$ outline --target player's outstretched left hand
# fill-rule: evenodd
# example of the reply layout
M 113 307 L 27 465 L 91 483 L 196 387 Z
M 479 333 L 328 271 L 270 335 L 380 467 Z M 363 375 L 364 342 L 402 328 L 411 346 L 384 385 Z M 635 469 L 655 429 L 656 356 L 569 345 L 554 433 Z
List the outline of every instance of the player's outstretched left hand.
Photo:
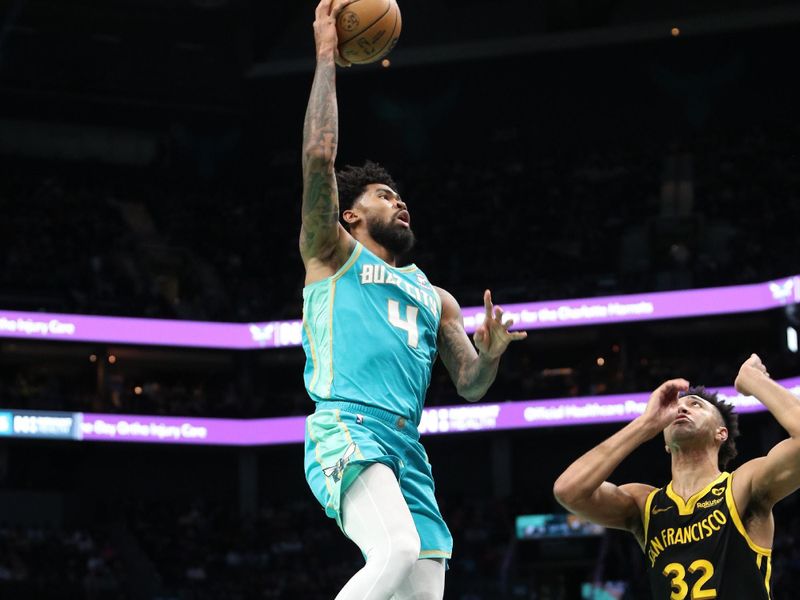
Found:
M 503 322 L 503 308 L 493 306 L 490 290 L 485 290 L 484 295 L 485 317 L 483 321 L 477 328 L 473 337 L 474 343 L 480 354 L 490 358 L 498 358 L 506 349 L 510 342 L 524 339 L 528 336 L 526 332 L 510 332 L 509 328 L 513 325 L 513 318 Z

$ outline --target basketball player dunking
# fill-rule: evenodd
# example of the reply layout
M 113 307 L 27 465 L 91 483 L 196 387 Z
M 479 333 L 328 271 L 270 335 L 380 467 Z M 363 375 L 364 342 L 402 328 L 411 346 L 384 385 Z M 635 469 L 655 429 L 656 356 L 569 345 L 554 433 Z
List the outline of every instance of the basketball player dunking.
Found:
M 414 265 L 399 267 L 398 260 L 414 243 L 409 212 L 389 174 L 375 163 L 333 171 L 338 141 L 338 125 L 335 74 L 337 55 L 336 17 L 349 2 L 320 1 L 315 18 L 316 70 L 305 120 L 303 166 L 304 183 L 300 248 L 305 267 L 304 312 L 305 385 L 317 408 L 307 420 L 305 450 L 305 475 L 315 496 L 348 537 L 359 546 L 367 564 L 353 576 L 336 597 L 340 600 L 390 599 L 439 600 L 443 597 L 445 562 L 451 557 L 452 539 L 435 500 L 431 470 L 417 430 L 434 360 L 439 353 L 461 396 L 474 402 L 483 396 L 495 378 L 499 360 L 510 342 L 525 337 L 525 333 L 510 333 L 499 308 L 493 308 L 488 290 L 484 293 L 485 319 L 474 335 L 474 347 L 465 333 L 460 307 L 449 293 L 430 284 L 421 270 Z
M 765 600 L 770 598 L 771 550 L 774 531 L 773 506 L 800 487 L 800 401 L 770 378 L 758 355 L 753 354 L 741 367 L 735 382 L 736 390 L 761 401 L 791 437 L 777 444 L 766 456 L 750 460 L 731 473 L 725 472 L 726 463 L 736 455 L 734 440 L 739 428 L 734 408 L 702 388 L 691 388 L 685 379 L 668 380 L 653 392 L 642 416 L 571 464 L 555 483 L 554 495 L 565 508 L 600 525 L 632 531 L 643 549 L 653 598 L 657 600 L 709 599 L 728 600 Z M 661 490 L 638 482 L 617 486 L 605 481 L 621 461 L 638 446 L 662 431 L 671 460 L 672 481 Z

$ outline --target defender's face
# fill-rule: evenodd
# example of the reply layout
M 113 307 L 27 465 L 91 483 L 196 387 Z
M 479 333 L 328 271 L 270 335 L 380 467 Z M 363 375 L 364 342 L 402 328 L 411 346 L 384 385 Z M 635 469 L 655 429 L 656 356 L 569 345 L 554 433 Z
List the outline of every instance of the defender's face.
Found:
M 679 398 L 677 402 L 677 413 L 675 419 L 664 429 L 664 437 L 667 444 L 676 443 L 699 436 L 713 440 L 721 428 L 724 429 L 724 422 L 716 407 L 699 396 L 688 395 Z

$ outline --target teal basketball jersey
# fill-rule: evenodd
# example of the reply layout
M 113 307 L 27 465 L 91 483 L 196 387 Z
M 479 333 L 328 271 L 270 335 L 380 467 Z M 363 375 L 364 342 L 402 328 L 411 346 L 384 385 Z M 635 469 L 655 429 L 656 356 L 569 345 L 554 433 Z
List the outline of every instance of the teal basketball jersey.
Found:
M 315 402 L 334 401 L 356 402 L 392 412 L 418 424 L 436 355 L 436 342 L 441 310 L 441 299 L 422 271 L 414 265 L 398 268 L 389 265 L 357 242 L 354 250 L 345 264 L 332 276 L 306 286 L 303 291 L 303 345 L 306 355 L 304 378 L 308 393 Z

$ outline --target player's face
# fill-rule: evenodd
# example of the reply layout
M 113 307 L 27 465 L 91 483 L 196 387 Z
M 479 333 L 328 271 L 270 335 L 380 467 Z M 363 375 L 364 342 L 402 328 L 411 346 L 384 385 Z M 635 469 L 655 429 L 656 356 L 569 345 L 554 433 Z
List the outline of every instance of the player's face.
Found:
M 687 395 L 678 399 L 676 416 L 672 423 L 668 425 L 664 431 L 664 436 L 668 445 L 672 442 L 679 443 L 686 440 L 694 439 L 699 436 L 713 440 L 720 427 L 724 427 L 724 422 L 716 407 L 699 396 Z
M 410 229 L 410 215 L 405 204 L 398 193 L 388 186 L 383 184 L 369 184 L 361 198 L 361 203 L 369 216 L 379 219 L 385 223 L 395 225 L 401 228 Z
M 368 231 L 373 239 L 394 253 L 402 254 L 408 251 L 413 246 L 415 239 L 410 223 L 410 215 L 405 204 L 397 193 L 388 186 L 381 184 L 369 184 L 359 202 L 360 208 L 363 212 Z

